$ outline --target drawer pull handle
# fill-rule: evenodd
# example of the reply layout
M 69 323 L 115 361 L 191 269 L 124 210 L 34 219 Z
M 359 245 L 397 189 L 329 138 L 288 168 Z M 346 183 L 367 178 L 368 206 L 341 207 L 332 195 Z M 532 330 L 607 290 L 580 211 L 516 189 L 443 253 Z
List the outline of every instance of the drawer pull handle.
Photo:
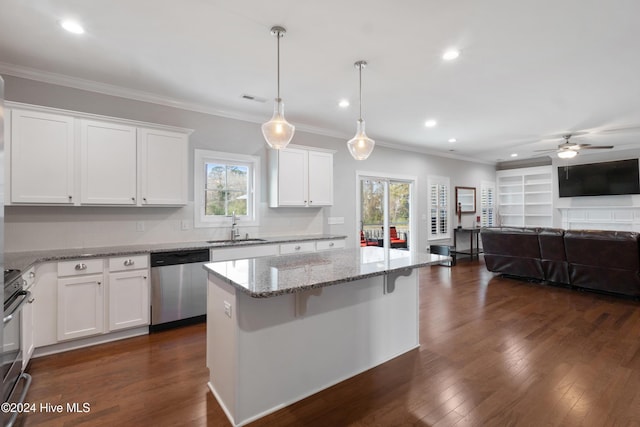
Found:
M 80 271 L 86 270 L 87 269 L 87 265 L 83 263 L 78 263 L 80 264 L 76 264 L 75 269 L 75 270 Z
M 35 301 L 35 298 L 32 298 L 28 300 L 28 303 L 31 304 Z
M 128 259 L 124 261 L 124 266 L 133 266 L 135 263 L 135 261 L 131 259 Z
M 334 246 L 334 242 L 332 242 L 328 244 L 330 245 L 328 246 L 333 247 Z
M 100 285 L 102 284 L 101 281 L 98 281 L 97 284 Z
M 301 248 L 301 246 L 295 246 L 294 250 L 295 249 L 296 250 L 300 250 Z

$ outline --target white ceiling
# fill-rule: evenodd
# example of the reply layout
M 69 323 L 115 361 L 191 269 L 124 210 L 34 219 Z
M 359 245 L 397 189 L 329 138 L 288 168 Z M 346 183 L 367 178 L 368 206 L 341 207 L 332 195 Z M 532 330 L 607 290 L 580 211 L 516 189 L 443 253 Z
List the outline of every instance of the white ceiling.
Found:
M 358 82 L 354 61 L 364 59 L 370 64 L 363 72 L 363 114 L 369 136 L 379 143 L 403 145 L 426 151 L 454 154 L 485 161 L 510 160 L 511 153 L 530 158 L 536 149 L 555 148 L 564 132 L 587 132 L 578 142 L 615 145 L 617 150 L 640 147 L 640 0 L 396 0 L 314 0 L 190 0 L 172 1 L 140 0 L 0 0 L 0 72 L 74 85 L 98 82 L 102 90 L 144 99 L 153 97 L 198 110 L 259 122 L 269 120 L 276 91 L 276 39 L 269 34 L 272 25 L 283 25 L 288 32 L 281 42 L 281 91 L 287 119 L 299 128 L 350 139 L 356 131 Z M 87 31 L 82 37 L 63 31 L 57 23 L 65 17 L 77 18 Z M 442 52 L 456 46 L 463 54 L 453 62 L 442 61 Z M 263 103 L 242 99 L 244 93 L 266 99 Z M 352 105 L 346 109 L 338 108 L 338 100 L 348 98 Z M 431 117 L 438 121 L 436 128 L 426 128 L 423 123 Z

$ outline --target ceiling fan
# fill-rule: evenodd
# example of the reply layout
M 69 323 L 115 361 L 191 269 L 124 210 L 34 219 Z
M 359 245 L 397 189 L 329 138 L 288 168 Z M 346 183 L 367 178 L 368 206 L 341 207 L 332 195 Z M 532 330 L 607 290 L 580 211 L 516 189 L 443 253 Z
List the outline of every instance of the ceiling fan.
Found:
M 580 144 L 578 143 L 570 142 L 570 138 L 574 135 L 570 134 L 566 134 L 561 137 L 564 139 L 564 142 L 558 145 L 557 149 L 549 150 L 534 150 L 540 152 L 548 152 L 552 153 L 555 152 L 559 158 L 566 159 L 570 159 L 576 156 L 580 150 L 587 149 L 611 149 L 614 147 L 611 145 L 606 146 L 602 145 Z

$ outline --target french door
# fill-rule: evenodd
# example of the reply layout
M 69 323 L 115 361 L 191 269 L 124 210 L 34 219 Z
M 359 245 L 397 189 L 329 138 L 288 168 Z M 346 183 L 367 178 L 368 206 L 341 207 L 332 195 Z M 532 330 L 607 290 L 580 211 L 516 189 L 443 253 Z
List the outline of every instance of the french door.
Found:
M 411 177 L 400 177 L 380 176 L 376 174 L 362 174 L 358 173 L 358 192 L 357 196 L 358 204 L 357 222 L 361 246 L 373 246 L 388 247 L 395 249 L 409 250 L 414 242 L 414 236 L 412 218 L 414 188 L 415 184 L 415 179 Z

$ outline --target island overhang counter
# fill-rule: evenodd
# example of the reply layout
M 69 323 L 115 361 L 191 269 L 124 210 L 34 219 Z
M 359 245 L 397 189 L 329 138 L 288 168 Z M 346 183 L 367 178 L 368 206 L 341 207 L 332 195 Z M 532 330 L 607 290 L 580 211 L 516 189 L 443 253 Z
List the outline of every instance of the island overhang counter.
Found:
M 207 366 L 210 372 L 209 387 L 233 425 L 243 425 L 413 349 L 419 346 L 418 328 L 419 282 L 417 269 L 449 258 L 437 255 L 373 247 L 364 247 L 296 255 L 267 257 L 208 263 L 204 266 L 208 273 L 207 302 Z

